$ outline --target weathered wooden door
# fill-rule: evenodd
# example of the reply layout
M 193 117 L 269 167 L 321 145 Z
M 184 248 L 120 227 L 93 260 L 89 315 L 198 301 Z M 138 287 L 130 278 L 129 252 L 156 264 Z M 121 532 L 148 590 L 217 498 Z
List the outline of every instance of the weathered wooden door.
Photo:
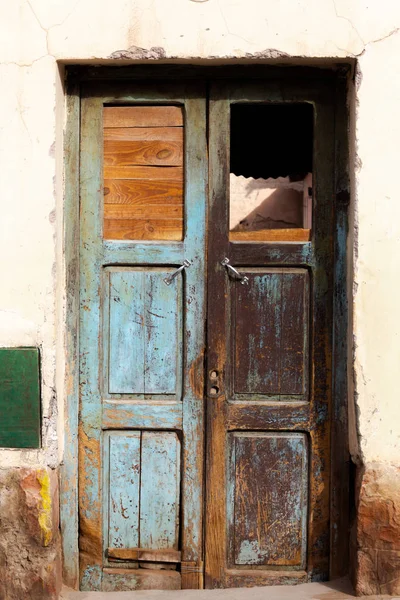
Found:
M 203 388 L 205 251 L 206 167 L 205 94 L 202 86 L 161 84 L 151 87 L 137 82 L 128 86 L 84 86 L 82 92 L 81 126 L 80 285 L 80 360 L 79 505 L 81 590 L 179 589 L 202 586 L 203 452 Z
M 208 240 L 207 445 L 206 487 L 207 493 L 205 571 L 207 588 L 288 583 L 328 577 L 329 570 L 331 362 L 332 326 L 332 246 L 334 163 L 334 112 L 330 87 L 269 81 L 250 84 L 215 83 L 211 88 L 209 122 L 210 168 L 210 204 Z M 230 175 L 230 149 L 234 150 L 231 126 L 234 107 L 257 105 L 268 111 L 275 105 L 287 107 L 300 103 L 311 112 L 311 126 L 314 130 L 312 230 L 309 222 L 296 229 L 241 229 L 230 226 L 229 212 L 233 207 L 232 188 L 234 181 Z M 259 147 L 274 144 L 278 141 L 266 136 Z M 309 207 L 305 207 L 304 219 L 309 221 Z M 256 125 L 252 139 L 257 140 L 258 130 Z M 283 151 L 290 152 L 290 139 Z M 244 122 L 244 137 L 249 135 Z M 245 145 L 247 136 L 238 141 Z
M 164 589 L 265 585 L 329 577 L 330 514 L 330 451 L 333 277 L 334 109 L 331 86 L 322 82 L 268 81 L 251 83 L 211 82 L 208 106 L 206 88 L 202 83 L 178 84 L 173 82 L 102 84 L 83 84 L 81 113 L 80 284 L 80 369 L 79 496 L 81 589 L 85 590 Z M 303 173 L 301 181 L 281 181 L 282 189 L 290 189 L 296 224 L 271 216 L 263 199 L 263 215 L 246 210 L 258 173 L 240 197 L 243 180 L 233 179 L 230 158 L 234 147 L 232 114 L 239 107 L 297 107 L 312 128 L 312 173 Z M 232 225 L 232 214 L 243 209 L 257 217 Z M 233 185 L 239 199 L 233 200 Z

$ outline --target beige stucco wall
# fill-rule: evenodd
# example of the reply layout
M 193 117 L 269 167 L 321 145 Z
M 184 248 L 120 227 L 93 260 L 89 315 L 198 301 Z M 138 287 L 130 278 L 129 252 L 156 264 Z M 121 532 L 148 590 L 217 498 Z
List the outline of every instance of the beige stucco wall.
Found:
M 0 295 L 0 346 L 33 344 L 42 347 L 43 375 L 44 449 L 39 451 L 0 451 L 0 467 L 22 464 L 57 464 L 62 455 L 63 403 L 63 348 L 64 290 L 62 244 L 62 139 L 64 100 L 57 61 L 104 61 L 133 46 L 162 48 L 149 54 L 174 59 L 249 59 L 292 57 L 307 59 L 359 58 L 355 104 L 354 186 L 356 243 L 354 314 L 355 382 L 361 449 L 365 461 L 379 460 L 396 461 L 400 458 L 397 375 L 400 363 L 400 320 L 397 309 L 400 286 L 400 214 L 398 169 L 400 129 L 398 109 L 400 102 L 400 3 L 395 0 L 212 0 L 200 2 L 188 0 L 0 0 L 0 159 L 1 189 L 0 249 L 2 260 Z

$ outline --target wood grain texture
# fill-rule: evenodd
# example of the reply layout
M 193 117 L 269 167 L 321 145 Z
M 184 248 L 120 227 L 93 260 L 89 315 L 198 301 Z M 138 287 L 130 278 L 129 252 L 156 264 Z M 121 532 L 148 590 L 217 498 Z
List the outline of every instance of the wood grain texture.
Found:
M 169 205 L 177 205 L 181 207 L 181 215 L 183 212 L 183 195 L 182 180 L 162 179 L 162 175 L 160 172 L 159 179 L 147 179 L 145 178 L 136 180 L 116 179 L 112 180 L 106 179 L 104 183 L 104 190 L 105 214 L 108 215 L 108 204 L 126 204 L 143 208 L 161 204 L 167 210 Z M 153 208 L 148 208 L 147 216 L 151 216 Z
M 183 167 L 165 167 L 143 166 L 104 166 L 104 178 L 107 179 L 147 180 L 162 180 L 160 181 L 171 180 L 177 182 L 183 183 Z
M 104 236 L 106 239 L 137 240 L 155 240 L 178 241 L 182 240 L 183 219 L 128 219 L 122 221 L 118 219 L 106 219 L 104 225 Z
M 183 124 L 183 108 L 176 106 L 161 106 L 134 106 L 112 107 L 106 106 L 103 110 L 103 120 L 105 128 L 118 127 L 181 127 Z
M 111 141 L 161 141 L 176 142 L 183 145 L 183 136 L 184 132 L 183 127 L 132 127 L 108 128 L 104 127 L 104 140 Z
M 104 165 L 107 166 L 165 166 L 182 166 L 183 160 L 182 143 L 159 140 L 153 141 L 104 141 Z
M 182 126 L 167 126 L 171 123 L 176 124 L 176 118 L 183 115 L 179 107 L 150 106 L 134 107 L 105 107 L 104 112 L 104 239 L 171 240 L 181 240 L 183 235 L 183 140 L 184 130 Z M 109 125 L 115 121 L 114 127 Z M 113 205 L 120 205 L 119 209 Z
M 296 566 L 304 568 L 306 556 L 307 492 L 308 483 L 307 460 L 307 442 L 305 434 L 297 433 L 255 433 L 247 432 L 231 434 L 232 449 L 230 483 L 233 487 L 229 534 L 233 554 L 232 559 L 233 564 L 242 565 Z
M 264 241 L 268 242 L 270 241 L 305 242 L 311 240 L 311 230 L 307 229 L 295 228 L 285 229 L 270 229 L 250 231 L 230 231 L 229 235 L 229 239 L 234 242 L 247 241 Z

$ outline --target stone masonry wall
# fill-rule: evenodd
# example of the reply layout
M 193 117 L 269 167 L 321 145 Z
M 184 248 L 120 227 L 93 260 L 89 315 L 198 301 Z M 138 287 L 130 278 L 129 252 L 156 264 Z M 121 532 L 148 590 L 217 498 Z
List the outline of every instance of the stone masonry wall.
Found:
M 58 494 L 58 480 L 57 471 L 46 468 L 40 469 L 14 468 L 0 471 L 0 600 L 55 600 L 58 596 L 61 580 L 61 559 L 58 514 L 59 505 Z

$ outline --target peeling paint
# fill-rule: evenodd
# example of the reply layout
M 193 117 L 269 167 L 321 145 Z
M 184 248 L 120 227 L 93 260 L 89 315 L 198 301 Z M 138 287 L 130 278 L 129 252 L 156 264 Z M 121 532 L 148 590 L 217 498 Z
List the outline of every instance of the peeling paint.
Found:
M 43 536 L 43 545 L 48 546 L 51 542 L 53 538 L 52 527 L 52 503 L 50 481 L 49 474 L 44 470 L 38 472 L 37 478 L 40 484 L 40 494 L 42 501 L 42 505 L 38 519 Z

